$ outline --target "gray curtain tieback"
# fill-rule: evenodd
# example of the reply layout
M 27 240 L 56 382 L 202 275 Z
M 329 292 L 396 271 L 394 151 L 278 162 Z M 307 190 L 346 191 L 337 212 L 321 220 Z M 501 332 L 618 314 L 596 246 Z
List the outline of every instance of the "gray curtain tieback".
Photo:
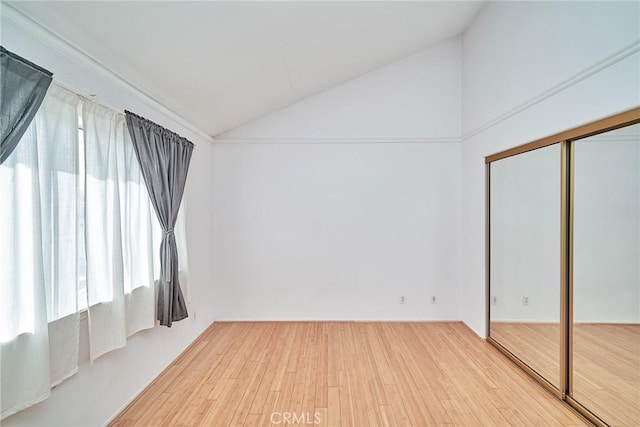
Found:
M 164 270 L 164 277 L 167 282 L 170 283 L 173 281 L 173 264 L 171 261 L 171 248 L 167 247 L 164 254 L 165 258 L 165 262 L 162 264 L 161 269 Z M 173 238 L 175 242 L 175 235 L 173 229 L 170 229 L 166 231 L 163 230 L 162 237 L 164 243 L 166 238 L 167 244 L 170 237 L 174 237 Z

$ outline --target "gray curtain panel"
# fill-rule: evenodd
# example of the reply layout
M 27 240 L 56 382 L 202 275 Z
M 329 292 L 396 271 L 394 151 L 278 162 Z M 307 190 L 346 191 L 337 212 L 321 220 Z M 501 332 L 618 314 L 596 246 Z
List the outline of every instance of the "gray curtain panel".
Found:
M 193 144 L 186 139 L 148 120 L 125 110 L 128 128 L 133 144 L 150 197 L 163 231 L 163 236 L 160 249 L 161 273 L 158 296 L 157 317 L 161 325 L 171 326 L 173 322 L 185 319 L 188 315 L 179 281 L 178 258 L 176 242 L 173 230 L 175 225 L 184 189 L 193 148 Z
M 52 73 L 32 63 L 0 46 L 1 65 L 0 82 L 0 164 L 4 162 L 13 151 L 28 128 L 43 100 L 52 80 Z

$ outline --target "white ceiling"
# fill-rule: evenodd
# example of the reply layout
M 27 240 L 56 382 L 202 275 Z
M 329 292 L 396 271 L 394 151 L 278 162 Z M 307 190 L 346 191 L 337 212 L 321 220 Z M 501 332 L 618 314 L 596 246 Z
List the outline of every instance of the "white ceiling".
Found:
M 484 3 L 480 2 L 435 1 L 417 2 L 264 2 L 164 1 L 144 2 L 72 1 L 66 2 L 50 1 L 24 2 L 10 1 L 11 5 L 77 47 L 185 119 L 213 136 L 283 108 L 312 95 L 459 34 L 469 25 Z

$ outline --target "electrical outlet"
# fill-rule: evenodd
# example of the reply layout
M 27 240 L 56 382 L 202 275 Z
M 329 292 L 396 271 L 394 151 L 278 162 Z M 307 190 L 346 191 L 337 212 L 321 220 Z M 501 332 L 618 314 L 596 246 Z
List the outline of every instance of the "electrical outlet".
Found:
M 430 299 L 431 304 L 437 304 L 437 297 L 435 296 L 431 296 Z
M 497 303 L 497 298 L 496 296 L 492 296 L 491 299 L 491 303 L 492 305 L 496 305 Z
M 529 297 L 527 296 L 523 296 L 523 300 L 522 301 L 523 305 L 529 305 Z
M 406 304 L 406 300 L 407 300 L 406 296 L 400 296 L 400 304 Z

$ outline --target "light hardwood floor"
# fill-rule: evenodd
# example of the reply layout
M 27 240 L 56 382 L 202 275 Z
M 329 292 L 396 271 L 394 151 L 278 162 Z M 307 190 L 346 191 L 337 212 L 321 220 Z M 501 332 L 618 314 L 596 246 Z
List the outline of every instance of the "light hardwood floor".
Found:
M 548 380 L 559 389 L 560 372 L 559 368 L 560 354 L 560 325 L 552 323 L 537 323 L 529 322 L 525 323 L 511 322 L 490 322 L 490 336 L 497 341 L 533 369 Z
M 572 397 L 585 406 L 609 424 L 616 426 L 640 426 L 640 325 L 618 324 L 582 324 L 574 324 L 573 384 Z M 508 323 L 496 322 L 491 324 L 491 336 L 506 347 L 541 374 L 557 384 L 559 364 L 559 342 L 560 332 L 559 325 L 540 323 Z
M 444 426 L 507 425 L 572 426 L 585 424 L 574 413 L 542 388 L 504 356 L 460 322 L 434 323 L 361 323 L 357 322 L 321 323 L 218 323 L 214 324 L 203 334 L 128 407 L 113 421 L 112 426 L 163 426 L 290 425 L 286 421 L 327 426 Z

